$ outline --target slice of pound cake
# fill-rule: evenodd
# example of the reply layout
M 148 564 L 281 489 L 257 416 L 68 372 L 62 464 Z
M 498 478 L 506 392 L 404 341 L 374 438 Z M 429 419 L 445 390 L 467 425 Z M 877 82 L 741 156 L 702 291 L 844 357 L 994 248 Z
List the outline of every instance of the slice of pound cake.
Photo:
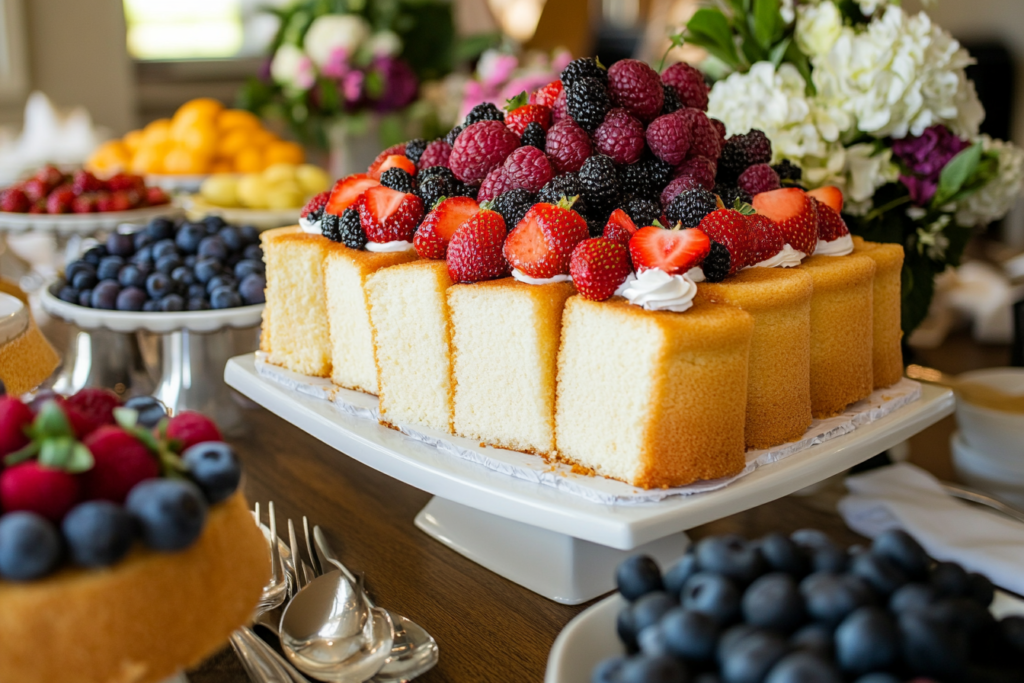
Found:
M 748 357 L 754 326 L 753 317 L 738 308 L 699 301 L 684 313 L 647 311 L 618 297 L 601 303 L 576 295 L 566 303 L 559 363 L 556 427 L 559 458 L 594 470 L 597 474 L 646 488 L 679 486 L 738 473 L 744 466 L 744 430 L 746 411 Z
M 452 373 L 450 347 L 450 325 L 446 290 L 452 285 L 446 262 L 422 260 L 379 270 L 367 279 L 366 290 L 369 306 L 375 358 L 378 372 L 381 421 L 396 428 L 400 423 L 422 425 L 444 432 L 451 433 L 452 411 Z
M 901 344 L 902 335 L 901 318 L 901 275 L 904 256 L 903 248 L 900 244 L 868 242 L 855 236 L 853 240 L 855 254 L 864 255 L 875 261 L 876 267 L 873 290 L 873 362 L 874 388 L 884 388 L 896 383 L 902 378 L 904 372 Z

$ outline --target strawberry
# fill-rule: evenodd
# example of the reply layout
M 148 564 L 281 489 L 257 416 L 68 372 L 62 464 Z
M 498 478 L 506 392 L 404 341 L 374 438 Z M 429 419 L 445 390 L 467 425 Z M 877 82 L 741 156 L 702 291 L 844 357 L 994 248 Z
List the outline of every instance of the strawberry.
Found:
M 14 465 L 0 474 L 0 507 L 4 512 L 23 511 L 34 512 L 58 524 L 79 499 L 80 485 L 75 476 L 65 470 L 46 467 L 33 460 Z
M 371 178 L 379 181 L 381 175 L 387 170 L 391 168 L 401 168 L 414 177 L 416 174 L 416 164 L 403 155 L 390 155 L 373 171 L 369 174 Z
M 166 192 L 160 187 L 147 187 L 145 191 L 145 200 L 147 205 L 154 206 L 166 204 L 170 202 L 170 198 Z
M 121 191 L 117 191 L 112 194 L 112 198 L 111 211 L 117 212 L 121 212 L 130 210 L 136 206 L 138 201 L 138 196 L 135 192 Z
M 31 202 L 25 192 L 21 188 L 13 187 L 4 191 L 0 197 L 0 210 L 7 212 L 23 213 L 28 211 L 31 206 Z
M 53 188 L 64 182 L 65 176 L 59 169 L 52 165 L 46 165 L 35 174 L 34 178 L 41 181 L 49 187 Z
M 423 216 L 423 204 L 421 199 L 414 194 L 401 192 L 382 186 L 377 186 L 367 190 L 358 206 L 360 221 L 369 241 L 381 243 L 396 241 L 411 241 Z
M 550 107 L 554 107 L 556 101 L 563 92 L 564 89 L 561 80 L 555 80 L 542 87 L 530 94 L 529 99 L 530 104 L 540 105 Z
M 414 245 L 419 257 L 427 259 L 445 259 L 450 241 L 458 227 L 474 216 L 479 210 L 479 204 L 471 198 L 465 197 L 442 198 L 427 215 L 414 236 Z
M 611 297 L 632 271 L 629 250 L 625 244 L 602 237 L 583 240 L 578 244 L 572 253 L 570 261 L 570 272 L 574 285 L 585 298 L 597 301 L 604 301 Z
M 406 146 L 405 143 L 399 143 L 388 148 L 381 152 L 375 159 L 368 169 L 367 176 L 374 177 L 375 172 L 379 178 L 380 168 L 388 157 L 395 155 L 404 155 Z
M 64 407 L 71 406 L 81 415 L 84 422 L 84 432 L 77 435 L 82 438 L 101 426 L 115 423 L 113 411 L 123 403 L 114 392 L 105 389 L 95 388 L 84 388 L 65 400 Z
M 817 213 L 811 198 L 800 188 L 790 187 L 756 195 L 753 199 L 753 207 L 757 212 L 765 215 L 778 224 L 786 242 L 795 249 L 809 256 L 813 254 L 818 238 Z
M 46 199 L 40 199 L 31 206 L 28 211 L 29 214 L 43 214 L 47 213 Z
M 330 192 L 325 191 L 316 195 L 307 202 L 300 212 L 300 218 L 304 218 L 311 214 L 322 213 L 327 204 L 331 194 Z
M 117 173 L 105 182 L 106 187 L 96 189 L 106 189 L 112 192 L 116 192 L 141 191 L 145 189 L 145 183 L 143 177 L 137 175 L 122 173 Z
M 820 202 L 830 207 L 837 213 L 841 213 L 844 205 L 844 197 L 842 191 L 838 188 L 834 186 L 824 186 L 807 192 L 808 195 L 815 198 Z
M 72 212 L 76 214 L 92 213 L 97 211 L 97 199 L 95 195 L 89 194 L 76 197 L 73 201 L 71 207 Z
M 719 209 L 707 215 L 702 219 L 698 227 L 702 231 L 711 239 L 726 247 L 730 255 L 730 274 L 733 274 L 745 266 L 754 264 L 751 260 L 754 243 L 744 215 L 737 210 L 729 209 Z
M 616 209 L 610 216 L 603 230 L 603 237 L 610 240 L 620 243 L 627 247 L 631 238 L 636 232 L 638 228 L 628 214 L 623 209 Z
M 108 500 L 118 504 L 122 503 L 132 488 L 141 481 L 160 476 L 160 469 L 157 457 L 137 438 L 120 427 L 108 425 L 96 430 L 84 440 L 84 444 L 92 454 L 94 462 L 93 467 L 79 475 L 84 500 Z
M 96 210 L 100 212 L 108 212 L 113 210 L 113 196 L 111 192 L 103 191 L 95 194 L 96 203 Z
M 638 271 L 657 268 L 671 275 L 684 274 L 692 268 L 700 264 L 710 251 L 711 243 L 707 235 L 697 228 L 679 228 L 667 229 L 655 226 L 640 228 L 629 241 L 629 249 L 634 265 Z
M 447 263 L 450 276 L 454 282 L 469 283 L 505 277 L 510 273 L 509 265 L 502 253 L 502 248 L 508 231 L 501 214 L 484 208 L 457 228 L 450 241 L 447 252 Z
M 509 101 L 505 108 L 508 113 L 505 117 L 505 124 L 512 132 L 521 137 L 527 125 L 532 122 L 537 122 L 546 132 L 550 126 L 551 120 L 551 107 L 539 104 L 527 104 L 527 97 L 525 91 Z
M 74 199 L 74 194 L 69 186 L 61 186 L 52 191 L 46 198 L 46 202 L 47 212 L 51 214 L 58 214 L 69 213 L 71 210 L 71 205 Z
M 755 213 L 746 217 L 747 226 L 753 241 L 748 265 L 754 265 L 770 258 L 782 251 L 785 241 L 781 231 L 776 223 L 764 215 Z
M 103 189 L 103 182 L 96 178 L 93 174 L 88 171 L 83 169 L 79 169 L 74 172 L 72 180 L 72 186 L 76 195 L 95 192 Z
M 24 430 L 34 421 L 34 415 L 29 407 L 16 398 L 8 396 L 0 397 L 0 457 L 23 448 L 29 443 L 29 439 Z
M 196 444 L 209 441 L 223 441 L 222 437 L 214 422 L 200 413 L 189 411 L 183 411 L 170 419 L 167 426 L 166 434 L 167 438 L 175 440 L 180 443 L 179 453 Z
M 364 174 L 354 174 L 341 179 L 336 182 L 332 190 L 325 209 L 326 212 L 340 217 L 345 209 L 355 204 L 358 198 L 370 188 L 379 186 L 379 182 Z
M 557 204 L 539 203 L 530 208 L 519 223 L 509 234 L 504 247 L 504 254 L 512 267 L 533 278 L 549 278 L 562 274 L 568 274 L 572 252 L 578 244 L 589 237 L 588 224 L 579 214 L 571 210 L 572 200 L 563 199 Z
M 30 202 L 36 203 L 41 200 L 45 200 L 47 196 L 52 188 L 44 181 L 38 178 L 32 178 L 23 183 L 22 188 Z
M 816 207 L 818 224 L 818 239 L 826 242 L 830 242 L 849 234 L 849 230 L 839 213 L 831 206 L 823 202 L 812 197 Z

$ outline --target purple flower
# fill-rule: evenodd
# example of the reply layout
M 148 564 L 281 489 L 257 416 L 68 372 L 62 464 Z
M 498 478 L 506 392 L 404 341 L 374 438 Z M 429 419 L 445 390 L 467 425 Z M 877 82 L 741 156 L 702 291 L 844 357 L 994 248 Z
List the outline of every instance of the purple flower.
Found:
M 416 98 L 418 90 L 418 82 L 414 72 L 403 60 L 392 57 L 382 57 L 375 59 L 374 66 L 381 76 L 384 84 L 383 92 L 374 104 L 374 108 L 378 111 L 385 112 L 399 109 L 409 104 Z
M 971 144 L 959 138 L 942 125 L 935 125 L 925 130 L 921 136 L 910 136 L 893 142 L 893 153 L 905 166 L 909 173 L 900 176 L 901 182 L 907 187 L 913 202 L 919 206 L 925 206 L 935 194 L 942 169 L 960 152 Z
M 900 175 L 899 180 L 907 187 L 912 202 L 918 206 L 926 206 L 936 192 L 938 185 L 937 180 L 915 176 Z

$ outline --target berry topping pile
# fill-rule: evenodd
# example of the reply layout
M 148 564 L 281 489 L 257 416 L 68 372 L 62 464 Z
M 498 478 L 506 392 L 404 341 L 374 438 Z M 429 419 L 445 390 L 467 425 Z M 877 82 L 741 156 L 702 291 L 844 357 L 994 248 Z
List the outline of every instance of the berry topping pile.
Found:
M 160 187 L 147 187 L 142 176 L 119 173 L 106 180 L 101 180 L 88 171 L 79 169 L 72 174 L 65 174 L 56 167 L 48 165 L 38 171 L 33 177 L 0 191 L 0 211 L 17 213 L 54 214 L 109 212 L 127 211 L 138 208 L 169 204 L 170 198 Z
M 592 683 L 618 683 L 708 681 L 724 683 L 885 683 L 951 681 L 1017 681 L 1024 652 L 1024 616 L 996 618 L 988 611 L 995 592 L 990 580 L 950 562 L 934 562 L 911 536 L 898 529 L 882 533 L 868 546 L 838 547 L 825 533 L 805 528 L 788 536 L 775 532 L 753 542 L 734 535 L 706 537 L 691 547 L 686 555 L 664 573 L 649 556 L 632 556 L 619 566 L 616 576 L 619 592 L 628 602 L 617 617 L 616 629 L 628 655 L 603 660 L 592 672 Z
M 150 397 L 137 397 L 122 405 L 119 397 L 105 390 L 86 388 L 69 397 L 44 393 L 27 405 L 14 397 L 0 397 L 0 580 L 26 581 L 44 578 L 66 563 L 86 568 L 110 566 L 121 560 L 137 542 L 155 551 L 172 552 L 190 547 L 201 535 L 209 506 L 225 501 L 236 491 L 242 475 L 239 460 L 230 446 L 222 441 L 217 427 L 203 414 L 183 412 L 170 418 L 160 402 Z

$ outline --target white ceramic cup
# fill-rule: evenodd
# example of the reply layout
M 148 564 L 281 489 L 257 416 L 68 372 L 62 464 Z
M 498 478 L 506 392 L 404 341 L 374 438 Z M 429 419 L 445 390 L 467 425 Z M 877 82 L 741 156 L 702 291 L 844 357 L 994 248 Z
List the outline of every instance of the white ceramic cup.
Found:
M 1024 465 L 1020 465 L 1015 468 L 1008 468 L 999 460 L 993 458 L 987 453 L 971 447 L 963 439 L 961 433 L 955 432 L 952 436 L 950 442 L 953 464 L 959 478 L 967 485 L 985 492 L 1019 509 L 1024 511 Z
M 963 400 L 956 396 L 956 419 L 965 445 L 983 453 L 994 462 L 1002 462 L 1006 467 L 1024 469 L 1024 414 L 1007 412 L 979 406 Z M 972 371 L 959 375 L 959 379 L 986 385 L 1014 394 L 1024 394 L 1024 368 L 1011 368 L 1007 367 Z

